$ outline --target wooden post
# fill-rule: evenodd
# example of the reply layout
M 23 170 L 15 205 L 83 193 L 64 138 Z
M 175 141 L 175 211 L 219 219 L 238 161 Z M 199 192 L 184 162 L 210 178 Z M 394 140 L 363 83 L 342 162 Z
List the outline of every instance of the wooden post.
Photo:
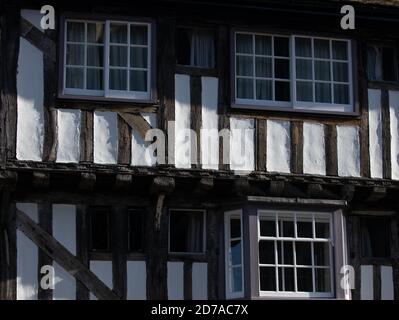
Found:
M 116 206 L 111 218 L 112 219 L 111 226 L 112 245 L 113 273 L 113 289 L 122 299 L 126 299 L 127 293 L 127 208 L 123 206 Z
M 85 267 L 89 268 L 89 241 L 88 237 L 89 233 L 89 227 L 88 220 L 87 207 L 83 205 L 77 205 L 76 210 L 76 229 L 77 237 L 76 235 L 77 251 L 77 257 Z M 76 284 L 76 296 L 77 300 L 89 300 L 89 292 L 85 286 L 78 281 Z

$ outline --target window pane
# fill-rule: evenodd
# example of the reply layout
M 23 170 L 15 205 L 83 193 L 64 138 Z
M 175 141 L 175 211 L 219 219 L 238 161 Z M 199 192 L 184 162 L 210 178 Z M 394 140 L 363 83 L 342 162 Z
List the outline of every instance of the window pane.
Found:
M 130 63 L 130 67 L 135 68 L 147 68 L 147 61 L 148 53 L 147 48 L 135 47 L 131 47 L 130 50 L 130 59 L 131 59 Z
M 276 272 L 275 268 L 267 267 L 260 267 L 260 290 L 263 291 L 276 291 Z
M 281 215 L 279 215 L 279 236 L 282 237 L 295 237 L 294 228 L 294 220 L 292 216 L 292 215 L 289 217 L 285 217 Z
M 279 268 L 279 290 L 287 292 L 287 291 L 291 292 L 295 291 L 295 286 L 294 269 L 285 267 L 283 268 Z
M 316 290 L 316 292 L 331 292 L 331 286 L 330 273 L 330 269 L 315 269 Z
M 130 91 L 137 91 L 146 92 L 147 90 L 147 71 L 143 71 L 131 70 L 130 73 Z
M 170 212 L 170 252 L 193 253 L 199 253 L 203 252 L 204 230 L 204 213 L 197 211 L 180 211 L 174 210 Z
M 252 57 L 242 56 L 237 56 L 237 69 L 236 74 L 240 76 L 253 76 L 253 59 Z
M 256 57 L 256 76 L 258 77 L 271 78 L 272 76 L 272 58 Z
M 110 27 L 110 42 L 113 43 L 117 43 L 126 44 L 127 42 L 127 25 L 125 24 L 118 24 L 112 23 Z
M 289 64 L 289 60 L 285 59 L 275 59 L 275 78 L 284 79 L 289 79 L 290 77 L 290 71 Z
M 90 213 L 90 220 L 91 250 L 108 251 L 110 248 L 109 238 L 110 222 L 109 210 L 106 208 L 94 208 Z
M 337 41 L 333 40 L 332 43 L 332 49 L 333 59 L 342 60 L 348 60 L 347 43 L 348 42 L 342 41 Z
M 293 255 L 293 242 L 281 241 L 283 242 L 278 243 L 278 250 L 279 264 L 289 265 L 293 265 L 294 264 Z
M 67 22 L 67 41 L 72 42 L 84 42 L 85 40 L 85 25 L 84 23 L 76 22 Z
M 142 45 L 147 45 L 148 43 L 147 25 L 131 25 L 130 38 L 131 36 L 130 42 L 131 44 Z
M 241 238 L 241 220 L 237 218 L 234 218 L 230 219 L 230 238 Z
M 269 36 L 264 36 L 256 35 L 255 38 L 255 42 L 256 54 L 261 55 L 272 55 L 271 37 Z
M 308 266 L 312 265 L 311 248 L 311 243 L 309 242 L 296 242 L 296 261 L 297 265 L 304 265 Z
M 103 90 L 103 71 L 100 69 L 94 69 L 88 68 L 87 71 L 87 89 L 90 90 Z
M 313 238 L 312 220 L 300 217 L 298 217 L 297 220 L 297 236 L 301 238 Z M 308 221 L 302 221 L 306 219 Z
M 276 56 L 280 56 L 289 57 L 289 38 L 281 37 L 274 37 L 274 55 Z
M 313 100 L 313 86 L 312 82 L 302 82 L 298 81 L 297 84 L 297 100 L 299 101 L 308 102 L 312 102 Z
M 333 67 L 334 81 L 344 82 L 348 82 L 348 65 L 347 63 L 335 62 L 333 63 Z
M 103 52 L 103 48 L 102 46 L 98 46 L 88 45 L 87 48 L 87 66 L 103 67 L 104 61 Z
M 278 101 L 290 101 L 290 83 L 288 82 L 276 81 L 275 84 L 275 100 Z
M 313 77 L 312 61 L 310 60 L 301 59 L 297 59 L 296 62 L 296 78 L 299 79 L 307 79 L 311 80 Z
M 231 244 L 231 252 L 232 266 L 242 265 L 242 261 L 241 259 L 242 257 L 241 247 L 242 249 L 241 240 L 236 240 L 238 241 L 232 241 Z
M 361 221 L 361 245 L 362 257 L 378 257 L 376 258 L 390 257 L 391 253 L 390 234 L 391 234 L 390 219 L 386 218 L 363 218 Z
M 127 71 L 125 70 L 110 69 L 109 76 L 110 74 L 109 85 L 111 90 L 127 90 Z
M 329 40 L 315 39 L 314 42 L 314 57 L 317 58 L 329 59 L 330 57 L 330 49 Z
M 325 103 L 330 103 L 332 102 L 331 95 L 331 84 L 329 83 L 315 83 L 315 98 L 316 102 Z
M 314 264 L 317 266 L 329 266 L 329 243 L 319 242 L 315 242 L 314 245 Z
M 144 245 L 143 241 L 144 239 L 144 231 L 145 223 L 144 225 L 145 217 L 145 211 L 138 209 L 130 209 L 128 212 L 128 230 L 129 252 L 142 252 Z
M 262 220 L 264 219 L 260 220 L 260 232 L 261 236 L 264 236 L 275 237 L 276 235 L 275 221 L 273 220 Z
M 251 79 L 243 79 L 239 78 L 238 80 L 237 78 L 237 97 L 243 99 L 252 99 L 254 98 L 253 85 L 253 80 Z
M 338 84 L 334 84 L 334 102 L 340 104 L 349 104 L 349 86 L 347 85 Z
M 84 70 L 81 68 L 67 68 L 66 71 L 66 88 L 80 89 L 84 89 Z
M 297 271 L 297 288 L 299 292 L 312 292 L 313 290 L 312 271 L 311 269 L 298 268 Z
M 272 94 L 272 81 L 266 80 L 257 80 L 256 83 L 256 99 L 259 100 L 271 100 L 273 99 Z
M 330 237 L 329 223 L 328 222 L 324 222 L 316 221 L 315 225 L 316 233 L 316 237 L 319 238 L 329 239 Z
M 241 292 L 242 290 L 242 267 L 237 267 L 232 269 L 232 291 L 235 292 Z
M 121 67 L 127 67 L 127 54 L 128 48 L 124 46 L 110 46 L 110 66 Z
M 67 47 L 66 57 L 67 65 L 74 65 L 83 66 L 85 65 L 84 60 L 84 45 L 76 45 L 68 44 Z
M 312 57 L 311 46 L 311 39 L 305 38 L 295 38 L 295 48 L 296 56 L 301 57 Z
M 101 23 L 88 23 L 87 27 L 88 29 L 87 39 L 88 43 L 93 43 L 102 44 L 104 41 L 104 25 Z
M 330 71 L 330 62 L 326 61 L 315 61 L 315 80 L 320 80 L 327 81 L 331 80 Z
M 382 50 L 382 61 L 383 77 L 384 81 L 396 81 L 397 79 L 397 69 L 395 61 L 396 57 L 395 56 L 395 49 L 391 47 L 383 47 Z
M 253 48 L 252 35 L 242 34 L 236 34 L 236 52 L 239 53 L 253 53 Z
M 259 258 L 260 264 L 274 264 L 276 263 L 275 258 L 275 248 L 274 241 L 260 241 L 259 244 Z

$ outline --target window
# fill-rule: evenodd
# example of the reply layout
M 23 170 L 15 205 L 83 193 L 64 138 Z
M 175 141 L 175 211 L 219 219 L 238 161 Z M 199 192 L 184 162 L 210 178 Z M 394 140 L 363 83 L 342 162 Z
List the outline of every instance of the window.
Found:
M 244 288 L 243 287 L 244 272 L 243 261 L 243 251 L 242 228 L 242 215 L 241 211 L 233 211 L 225 213 L 225 235 L 226 259 L 226 294 L 227 298 L 238 298 L 243 297 Z
M 367 71 L 368 79 L 372 81 L 387 81 L 394 82 L 398 80 L 398 76 L 397 55 L 395 48 L 393 47 L 377 45 L 367 45 Z
M 151 49 L 151 24 L 138 22 L 92 21 L 66 20 L 65 25 L 65 33 L 63 95 L 77 95 L 124 99 L 151 100 Z
M 177 28 L 177 64 L 187 66 L 205 68 L 215 68 L 215 36 L 213 30 L 183 27 Z
M 391 231 L 389 218 L 361 218 L 361 253 L 362 257 L 369 258 L 391 258 L 390 247 L 390 237 Z
M 202 254 L 205 250 L 205 211 L 199 210 L 181 210 L 176 209 L 170 210 L 169 217 L 169 252 L 174 253 L 183 253 Z
M 353 112 L 351 49 L 349 40 L 296 36 L 273 35 L 253 33 L 237 32 L 235 36 L 235 102 L 238 107 L 278 107 L 292 109 L 306 109 L 326 111 Z
M 144 244 L 145 213 L 144 209 L 128 209 L 128 248 L 129 252 L 143 252 Z
M 103 252 L 110 252 L 110 212 L 109 208 L 105 207 L 94 207 L 96 208 L 91 208 L 90 213 L 90 247 L 92 251 Z

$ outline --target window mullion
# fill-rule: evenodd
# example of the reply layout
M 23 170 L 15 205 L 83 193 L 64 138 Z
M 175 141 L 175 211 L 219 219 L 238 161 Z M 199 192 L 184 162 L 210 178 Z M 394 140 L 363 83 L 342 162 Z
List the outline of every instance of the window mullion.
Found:
M 130 48 L 131 42 L 130 44 L 131 34 L 131 25 L 129 22 L 127 25 L 127 76 L 127 91 L 129 92 L 131 88 L 130 87 L 130 69 L 131 67 L 130 54 L 131 46 Z
M 84 90 L 87 90 L 87 66 L 88 66 L 87 62 L 87 58 L 88 40 L 88 23 L 86 22 L 83 24 L 85 25 L 84 32 L 84 83 Z
M 313 292 L 316 292 L 316 286 L 315 273 L 315 269 L 314 252 L 314 242 L 311 242 L 311 255 L 312 271 L 312 286 Z
M 311 46 L 312 64 L 311 62 L 312 68 L 312 83 L 313 99 L 312 103 L 316 103 L 316 98 L 315 100 L 316 95 L 315 88 L 316 88 L 315 83 L 315 63 L 314 46 L 314 38 L 311 38 Z
M 104 54 L 104 93 L 105 97 L 109 96 L 109 76 L 110 72 L 109 68 L 110 60 L 109 54 L 110 56 L 110 22 L 108 19 L 105 24 L 104 45 L 105 43 L 104 49 L 105 53 Z

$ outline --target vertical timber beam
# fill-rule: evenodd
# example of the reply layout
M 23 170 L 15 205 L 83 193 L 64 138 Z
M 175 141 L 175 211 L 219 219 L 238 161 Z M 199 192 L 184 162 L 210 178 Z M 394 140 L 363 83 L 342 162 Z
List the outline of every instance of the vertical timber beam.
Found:
M 391 179 L 392 175 L 391 168 L 391 144 L 390 121 L 389 98 L 389 94 L 388 90 L 384 89 L 381 93 L 381 106 L 382 128 L 382 136 L 383 170 L 383 178 L 387 179 Z
M 76 210 L 76 233 L 77 253 L 77 257 L 81 262 L 84 265 L 89 268 L 89 241 L 88 237 L 89 233 L 89 223 L 87 207 L 83 205 L 77 205 Z M 76 283 L 76 296 L 77 300 L 89 300 L 89 293 L 86 287 L 78 281 Z
M 220 282 L 218 270 L 219 262 L 218 264 L 219 254 L 219 240 L 218 242 L 219 231 L 218 227 L 222 221 L 218 221 L 218 217 L 223 215 L 219 215 L 217 210 L 213 209 L 207 210 L 207 215 L 206 219 L 207 223 L 206 228 L 207 226 L 207 252 L 208 274 L 208 300 L 218 300 L 218 283 Z
M 132 143 L 132 132 L 130 126 L 122 119 L 120 115 L 118 115 L 118 164 L 123 165 L 130 165 L 131 161 Z
M 267 121 L 263 119 L 257 119 L 256 122 L 256 170 L 265 172 L 266 170 L 266 164 L 267 146 L 267 142 L 266 131 Z
M 87 163 L 94 162 L 94 138 L 93 140 L 94 132 L 93 116 L 94 117 L 93 111 L 88 111 L 82 110 L 81 117 L 81 121 L 80 144 L 80 162 Z
M 112 230 L 111 234 L 112 236 L 112 242 L 113 276 L 113 289 L 116 293 L 119 296 L 123 299 L 126 299 L 127 293 L 127 226 L 127 208 L 123 206 L 117 206 L 112 216 L 112 224 L 111 222 Z
M 337 130 L 336 125 L 326 125 L 325 130 L 325 136 L 326 158 L 326 172 L 328 176 L 337 176 L 338 174 L 338 167 L 337 144 Z
M 303 123 L 298 121 L 291 121 L 291 162 L 290 160 L 291 168 L 291 172 L 297 174 L 303 174 Z

